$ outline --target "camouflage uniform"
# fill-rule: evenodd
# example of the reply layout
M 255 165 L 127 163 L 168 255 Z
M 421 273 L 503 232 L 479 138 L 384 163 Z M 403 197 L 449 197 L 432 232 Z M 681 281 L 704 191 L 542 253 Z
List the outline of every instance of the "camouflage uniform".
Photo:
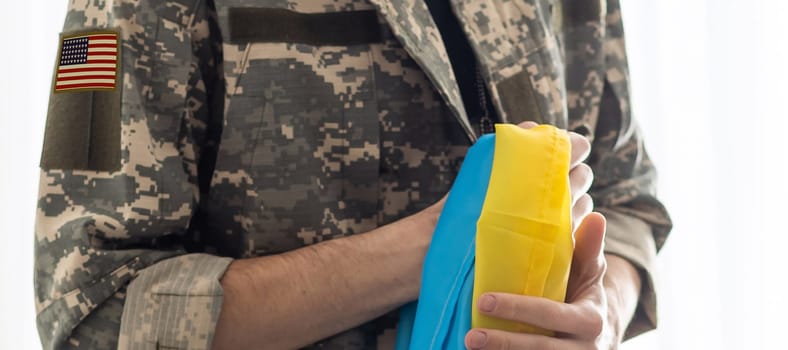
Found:
M 119 83 L 114 90 L 53 93 L 50 104 L 37 212 L 35 285 L 39 332 L 45 348 L 209 349 L 222 302 L 221 276 L 232 259 L 277 254 L 326 240 L 365 232 L 425 208 L 448 191 L 467 148 L 479 132 L 466 114 L 440 34 L 422 0 L 70 0 L 64 33 L 116 30 L 120 40 Z M 641 271 L 645 281 L 637 314 L 628 331 L 628 337 L 655 327 L 655 298 L 651 276 L 655 255 L 667 236 L 671 221 L 655 196 L 655 170 L 646 153 L 629 105 L 629 84 L 619 1 L 501 0 L 450 1 L 475 53 L 493 106 L 502 121 L 516 123 L 528 120 L 553 124 L 585 134 L 594 142 L 590 162 L 597 177 L 592 193 L 598 209 L 608 217 L 607 251 L 630 259 Z M 304 31 L 301 39 L 265 32 L 246 36 L 233 21 L 242 21 L 246 12 L 276 21 L 277 16 L 292 15 L 303 23 L 343 18 L 367 24 L 358 33 L 374 32 L 375 41 L 327 37 L 320 28 Z M 327 349 L 375 349 L 389 343 L 395 320 L 385 317 L 312 346 Z M 55 141 L 58 135 L 78 135 L 83 119 L 90 134 L 88 145 Z M 65 154 L 84 156 L 83 161 L 74 161 Z

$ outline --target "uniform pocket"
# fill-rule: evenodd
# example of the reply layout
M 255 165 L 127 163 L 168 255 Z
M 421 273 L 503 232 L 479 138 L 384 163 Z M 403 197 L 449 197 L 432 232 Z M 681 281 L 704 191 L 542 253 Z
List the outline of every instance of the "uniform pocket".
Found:
M 246 2 L 225 0 L 216 2 L 220 28 L 223 38 L 223 71 L 226 83 L 225 120 L 207 207 L 212 215 L 212 225 L 226 234 L 216 238 L 218 250 L 234 256 L 262 255 L 286 251 L 323 240 L 368 230 L 373 226 L 379 193 L 377 186 L 378 181 L 380 132 L 371 49 L 383 28 L 375 13 L 364 7 L 334 9 L 331 1 L 300 2 L 293 8 L 284 9 L 263 1 L 251 6 Z M 348 23 L 357 23 L 357 28 L 351 29 Z

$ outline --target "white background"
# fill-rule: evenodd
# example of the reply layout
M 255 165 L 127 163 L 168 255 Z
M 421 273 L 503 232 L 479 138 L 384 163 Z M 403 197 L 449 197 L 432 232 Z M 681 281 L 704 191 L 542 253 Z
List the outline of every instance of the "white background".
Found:
M 647 145 L 661 172 L 661 196 L 672 212 L 676 227 L 659 259 L 660 328 L 625 345 L 624 350 L 681 349 L 783 349 L 788 305 L 783 294 L 786 289 L 785 257 L 786 237 L 785 220 L 786 178 L 785 133 L 788 129 L 788 52 L 784 17 L 788 12 L 788 2 L 777 0 L 675 0 L 645 1 L 623 0 L 632 74 L 635 111 L 647 136 Z M 49 1 L 10 1 L 0 13 L 0 33 L 4 41 L 0 62 L 0 160 L 0 349 L 39 349 L 35 326 L 32 282 L 33 234 L 39 160 L 51 74 L 67 1 Z

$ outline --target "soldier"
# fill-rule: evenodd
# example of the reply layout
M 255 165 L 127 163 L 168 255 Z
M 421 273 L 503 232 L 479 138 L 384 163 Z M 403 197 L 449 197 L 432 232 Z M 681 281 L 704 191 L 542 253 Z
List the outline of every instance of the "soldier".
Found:
M 62 36 L 47 121 L 36 229 L 36 269 L 37 324 L 44 348 L 122 349 L 268 348 L 374 349 L 390 347 L 397 323 L 393 310 L 417 297 L 421 264 L 443 201 L 467 149 L 494 121 L 532 125 L 550 123 L 576 132 L 571 173 L 576 223 L 592 209 L 590 197 L 584 194 L 591 184 L 591 167 L 597 177 L 590 191 L 600 214 L 589 215 L 579 230 L 567 304 L 497 293 L 481 299 L 480 310 L 496 317 L 504 317 L 558 331 L 560 338 L 471 330 L 465 344 L 471 349 L 616 348 L 620 341 L 656 327 L 655 294 L 651 275 L 656 255 L 672 225 L 662 205 L 655 198 L 655 171 L 629 109 L 629 85 L 619 1 L 516 0 L 71 0 Z

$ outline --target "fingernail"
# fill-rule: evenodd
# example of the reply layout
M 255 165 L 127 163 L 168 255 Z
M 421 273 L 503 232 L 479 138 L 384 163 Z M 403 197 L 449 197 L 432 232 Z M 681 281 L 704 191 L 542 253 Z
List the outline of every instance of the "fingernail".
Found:
M 491 312 L 494 310 L 496 303 L 496 299 L 494 296 L 487 294 L 489 295 L 484 295 L 480 298 L 479 305 L 480 310 L 484 312 Z
M 473 331 L 470 336 L 469 339 L 469 344 L 471 349 L 480 349 L 487 345 L 487 336 L 485 332 L 481 331 Z

